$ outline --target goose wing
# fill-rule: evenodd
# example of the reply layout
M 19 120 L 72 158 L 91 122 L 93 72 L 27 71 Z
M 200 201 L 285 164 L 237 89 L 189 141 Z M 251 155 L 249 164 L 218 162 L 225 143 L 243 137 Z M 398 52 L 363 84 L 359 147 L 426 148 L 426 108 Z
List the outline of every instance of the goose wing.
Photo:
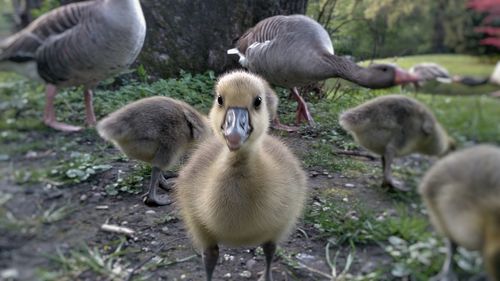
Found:
M 53 10 L 43 15 L 33 22 L 27 27 L 21 31 L 9 37 L 0 43 L 0 61 L 24 62 L 36 59 L 36 54 L 40 47 L 45 46 L 54 42 L 54 38 L 64 36 L 75 27 L 79 25 L 87 10 L 94 5 L 94 2 L 85 2 L 66 5 Z

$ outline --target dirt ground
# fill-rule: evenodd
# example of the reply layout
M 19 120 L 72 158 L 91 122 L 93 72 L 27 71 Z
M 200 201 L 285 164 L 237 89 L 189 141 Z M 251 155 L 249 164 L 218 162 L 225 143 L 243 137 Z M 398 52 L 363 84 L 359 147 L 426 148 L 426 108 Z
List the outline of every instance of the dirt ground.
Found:
M 10 198 L 4 205 L 7 215 L 22 223 L 12 226 L 7 223 L 0 224 L 0 270 L 5 280 L 41 280 L 41 272 L 55 272 L 64 270 L 63 264 L 53 260 L 60 253 L 67 254 L 87 246 L 110 254 L 121 246 L 113 267 L 117 272 L 116 276 L 100 275 L 85 267 L 60 276 L 52 280 L 204 280 L 205 275 L 200 255 L 192 247 L 182 222 L 178 217 L 176 204 L 160 207 L 148 207 L 143 204 L 139 194 L 121 193 L 112 197 L 105 192 L 105 186 L 116 181 L 118 173 L 129 173 L 137 162 L 120 160 L 110 161 L 111 169 L 94 175 L 82 183 L 56 186 L 49 181 L 39 183 L 17 185 L 13 179 L 16 171 L 41 167 L 52 161 L 66 158 L 68 151 L 61 151 L 57 145 L 75 138 L 75 134 L 66 134 L 50 131 L 45 133 L 29 133 L 24 141 L 29 142 L 41 138 L 46 139 L 46 147 L 15 156 L 0 162 L 2 178 L 0 185 L 3 196 Z M 326 276 L 332 272 L 325 259 L 325 247 L 329 238 L 322 236 L 314 226 L 301 220 L 296 231 L 281 246 L 281 254 L 275 258 L 273 269 L 275 280 L 330 280 Z M 309 177 L 309 196 L 308 205 L 314 204 L 320 194 L 326 190 L 348 194 L 345 199 L 356 198 L 375 212 L 383 213 L 392 209 L 390 196 L 376 185 L 381 176 L 371 175 L 351 177 L 319 167 L 308 168 Z M 232 249 L 221 246 L 220 258 L 214 274 L 215 280 L 256 280 L 262 273 L 265 263 L 262 251 L 254 248 L 240 248 Z M 388 265 L 390 258 L 379 245 L 371 244 L 357 247 L 356 259 L 350 271 L 356 273 L 369 272 Z M 93 131 L 89 130 L 74 142 L 75 149 L 81 152 L 105 155 L 112 159 L 119 159 L 120 152 L 105 143 Z M 311 153 L 313 138 L 305 139 L 299 133 L 281 137 L 301 158 Z M 51 223 L 29 223 L 54 206 L 69 206 L 71 211 L 61 219 Z M 136 232 L 130 236 L 102 231 L 100 227 L 104 223 L 128 227 Z M 418 157 L 408 157 L 403 160 L 409 165 L 418 166 L 429 159 Z M 348 156 L 364 162 L 378 171 L 380 162 L 362 157 Z M 337 248 L 341 254 L 337 264 L 343 265 L 349 250 L 347 245 Z M 143 180 L 143 188 L 146 189 L 148 178 Z M 285 258 L 293 253 L 294 259 Z

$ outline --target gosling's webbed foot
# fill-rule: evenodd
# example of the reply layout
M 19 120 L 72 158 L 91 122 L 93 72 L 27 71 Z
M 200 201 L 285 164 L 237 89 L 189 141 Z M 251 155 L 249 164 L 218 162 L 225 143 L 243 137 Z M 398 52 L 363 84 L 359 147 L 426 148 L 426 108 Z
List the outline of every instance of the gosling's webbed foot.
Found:
M 382 184 L 382 187 L 385 187 L 393 190 L 397 190 L 405 192 L 408 192 L 412 190 L 403 183 L 403 182 L 392 179 L 388 180 L 384 180 Z
M 152 207 L 163 206 L 171 204 L 173 202 L 170 200 L 170 196 L 166 195 L 167 194 L 161 195 L 155 194 L 155 196 L 153 196 L 149 193 L 144 196 L 143 201 L 146 205 Z
M 151 177 L 151 179 L 148 191 L 143 199 L 144 203 L 149 206 L 162 206 L 167 205 L 172 203 L 172 202 L 167 194 L 158 194 L 158 189 L 160 188 L 168 190 L 166 186 L 170 186 L 164 176 L 161 170 L 157 167 L 153 167 Z

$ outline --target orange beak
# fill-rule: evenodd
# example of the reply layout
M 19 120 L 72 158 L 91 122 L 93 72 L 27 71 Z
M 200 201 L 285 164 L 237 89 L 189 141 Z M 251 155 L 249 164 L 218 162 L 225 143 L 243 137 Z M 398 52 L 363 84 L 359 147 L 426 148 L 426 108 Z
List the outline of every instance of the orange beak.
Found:
M 418 82 L 422 80 L 418 75 L 410 73 L 400 68 L 396 68 L 395 73 L 395 77 L 394 81 L 396 85 L 411 83 Z

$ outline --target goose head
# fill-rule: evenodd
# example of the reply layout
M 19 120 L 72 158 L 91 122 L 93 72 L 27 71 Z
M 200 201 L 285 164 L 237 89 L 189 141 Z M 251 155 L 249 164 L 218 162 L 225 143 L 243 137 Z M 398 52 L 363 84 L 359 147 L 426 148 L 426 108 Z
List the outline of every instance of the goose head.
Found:
M 413 74 L 406 71 L 397 66 L 389 64 L 375 64 L 367 67 L 369 77 L 364 81 L 369 81 L 370 85 L 367 85 L 368 87 L 373 89 L 390 87 L 391 86 L 404 84 L 416 82 L 420 81 L 421 79 L 417 74 Z
M 266 132 L 269 126 L 269 118 L 266 100 L 266 82 L 259 76 L 242 71 L 234 71 L 221 76 L 215 87 L 215 100 L 212 108 L 209 114 L 209 117 L 213 130 L 219 139 L 225 143 L 230 151 L 236 151 L 253 147 Z

